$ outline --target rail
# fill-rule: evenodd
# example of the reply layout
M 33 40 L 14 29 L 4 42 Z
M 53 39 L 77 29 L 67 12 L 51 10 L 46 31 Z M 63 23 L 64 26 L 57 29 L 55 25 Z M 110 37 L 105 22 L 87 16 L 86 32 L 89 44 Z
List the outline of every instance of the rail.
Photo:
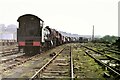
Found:
M 9 49 L 3 52 L 1 52 L 1 55 L 2 57 L 14 54 L 17 54 L 19 52 L 18 49 L 19 48 L 12 48 L 14 49 Z
M 95 60 L 97 62 L 108 68 L 108 70 L 112 71 L 113 72 L 119 76 L 120 76 L 120 75 L 119 71 L 115 70 L 113 67 L 109 66 L 98 59 L 97 59 L 86 51 L 85 52 L 85 53 Z M 92 49 L 85 46 L 81 45 L 83 47 L 96 53 L 98 53 L 102 55 L 103 55 L 105 54 L 101 53 Z M 112 57 L 104 55 L 106 56 L 106 57 L 110 58 Z M 116 60 L 116 58 L 111 58 L 113 59 Z M 117 61 L 119 61 L 118 58 Z
M 35 78 L 39 78 L 40 76 L 40 72 L 46 68 L 44 67 L 46 67 L 59 55 L 65 48 L 62 49 L 62 50 L 51 59 L 41 68 L 28 80 L 33 80 Z
M 84 47 L 88 49 L 97 53 L 105 56 L 109 58 L 117 61 L 120 62 L 120 59 L 112 57 L 108 55 L 102 53 L 94 50 L 85 46 L 82 45 L 82 47 Z
M 120 55 L 120 52 L 113 50 L 105 50 L 107 51 L 115 53 Z
M 120 73 L 113 69 L 109 66 L 102 62 L 98 59 L 97 60 L 94 56 L 90 55 L 87 51 L 84 52 L 96 61 L 106 67 L 113 72 L 120 76 Z
M 71 72 L 71 80 L 73 80 L 74 76 L 73 75 L 73 63 L 72 54 L 71 45 L 70 47 L 70 62 L 71 62 L 70 66 L 71 70 L 70 68 Z

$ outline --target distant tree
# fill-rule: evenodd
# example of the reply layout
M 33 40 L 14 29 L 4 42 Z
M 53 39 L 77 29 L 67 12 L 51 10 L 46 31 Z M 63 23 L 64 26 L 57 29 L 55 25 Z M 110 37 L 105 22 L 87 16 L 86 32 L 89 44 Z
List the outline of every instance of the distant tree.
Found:
M 120 37 L 119 37 L 114 44 L 114 45 L 118 45 L 117 46 L 120 50 Z
M 115 43 L 118 38 L 119 37 L 114 36 L 106 35 L 105 36 L 101 38 L 101 41 L 109 43 Z

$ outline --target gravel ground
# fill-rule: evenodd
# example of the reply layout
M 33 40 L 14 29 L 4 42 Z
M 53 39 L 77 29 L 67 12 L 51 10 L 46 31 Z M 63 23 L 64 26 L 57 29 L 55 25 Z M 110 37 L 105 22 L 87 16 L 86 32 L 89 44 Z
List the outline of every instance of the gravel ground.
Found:
M 16 43 L 15 45 L 7 46 L 0 46 L 0 52 L 2 52 L 6 50 L 7 48 L 7 50 L 10 49 L 14 49 L 17 45 Z
M 84 80 L 84 79 L 86 80 L 87 79 L 89 80 L 91 78 L 96 80 L 96 78 L 98 78 L 102 80 L 104 80 L 103 76 L 104 72 L 104 71 L 101 66 L 100 66 L 91 58 L 87 55 L 85 53 L 83 50 L 83 48 L 79 47 L 81 48 L 78 48 L 76 47 L 80 45 L 77 43 L 73 44 L 68 44 L 67 45 L 71 45 L 73 46 L 72 49 L 74 67 L 74 77 L 79 79 L 79 78 Z M 23 65 L 20 65 L 10 70 L 8 70 L 2 73 L 2 77 L 5 78 L 29 78 L 38 71 L 39 68 L 43 66 L 43 64 L 44 64 L 49 60 L 52 58 L 48 55 L 54 52 L 58 52 L 65 46 L 66 46 L 66 44 L 64 45 L 63 45 L 47 51 L 41 54 L 35 58 L 22 64 Z
M 57 47 L 53 49 L 47 51 L 41 54 L 35 58 L 34 58 L 31 60 L 26 62 L 21 65 L 17 66 L 14 68 L 10 70 L 8 70 L 2 73 L 2 78 L 29 78 L 34 74 L 36 73 L 34 72 L 37 72 L 39 68 L 43 66 L 43 64 L 44 64 L 49 60 L 52 58 L 48 55 L 54 52 L 58 52 L 66 45 L 62 45 L 62 46 Z

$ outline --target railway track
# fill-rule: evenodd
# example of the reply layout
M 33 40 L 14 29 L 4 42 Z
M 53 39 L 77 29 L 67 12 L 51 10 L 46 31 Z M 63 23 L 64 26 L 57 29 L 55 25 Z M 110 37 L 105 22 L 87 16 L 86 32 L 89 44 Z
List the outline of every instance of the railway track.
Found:
M 53 79 L 60 78 L 73 78 L 73 67 L 72 58 L 71 47 L 66 47 L 63 49 L 58 53 L 51 58 L 53 59 L 51 59 L 44 65 L 42 65 L 44 66 L 40 68 L 30 79 L 31 80 L 33 80 L 37 78 L 55 78 Z
M 0 64 L 1 67 L 2 65 L 2 70 L 1 71 L 3 72 L 14 68 L 15 67 L 24 63 L 27 61 L 31 60 L 33 58 L 31 57 L 25 57 L 23 53 L 22 55 L 15 57 L 12 59 L 10 59 L 3 61 L 4 62 Z
M 113 76 L 111 77 L 115 78 L 119 79 L 120 77 L 120 72 L 119 68 L 120 64 L 119 65 L 120 60 L 117 58 L 112 57 L 98 51 L 94 50 L 91 48 L 81 45 L 81 46 L 85 48 L 85 50 L 84 50 L 86 54 L 90 56 L 92 58 L 98 63 L 106 68 L 109 72 L 109 77 Z M 115 66 L 112 65 L 113 63 L 114 65 Z M 106 73 L 105 72 L 105 74 L 106 74 Z M 107 74 L 107 76 L 108 76 L 108 75 Z
M 10 51 L 6 51 L 3 53 L 1 54 L 3 54 L 0 61 L 0 66 L 2 66 L 0 70 L 3 72 L 14 68 L 15 67 L 24 63 L 27 61 L 28 61 L 35 57 L 39 55 L 39 54 L 36 55 L 31 57 L 29 56 L 25 56 L 25 53 L 18 52 L 18 49 L 16 48 L 12 49 Z
M 16 59 L 21 57 L 24 56 L 25 53 L 22 53 L 18 51 L 18 48 L 14 48 L 12 49 L 8 49 L 1 53 L 0 54 L 1 58 L 0 63 L 1 64 L 11 61 L 16 60 Z
M 14 54 L 17 54 L 18 52 L 18 48 L 16 47 L 17 48 L 9 49 L 5 50 L 5 51 L 0 53 L 1 58 L 2 57 L 7 56 Z
M 102 52 L 111 52 L 117 55 L 120 55 L 120 50 L 116 49 L 116 47 L 108 47 L 104 44 L 99 44 L 95 43 L 95 45 L 91 46 L 95 48 Z M 101 50 L 101 49 L 102 49 L 103 50 Z M 99 50 L 99 49 L 100 49 L 100 50 Z
M 25 57 L 15 58 L 15 59 L 13 62 L 12 60 L 8 62 L 0 64 L 1 67 L 0 70 L 1 71 L 3 76 L 1 77 L 5 78 L 9 77 L 14 78 L 24 78 L 26 75 L 28 79 L 29 78 L 34 74 L 35 74 L 37 70 L 43 66 L 46 62 L 52 58 L 50 55 L 52 53 L 56 53 L 60 52 L 62 48 L 66 46 L 64 45 L 61 47 L 59 47 L 59 46 L 54 49 L 46 51 L 40 54 L 34 55 L 36 56 L 29 57 Z M 3 66 L 4 65 L 6 66 Z M 19 71 L 21 72 L 18 72 Z
M 6 50 L 0 53 L 1 58 L 0 59 L 1 59 L 0 62 L 0 66 L 2 66 L 0 70 L 3 72 L 7 70 L 11 69 L 17 65 L 20 65 L 25 59 L 24 54 L 26 53 L 22 53 L 18 52 L 18 48 L 16 46 L 15 48 L 3 49 Z
M 7 73 L 8 72 L 15 69 L 19 67 L 19 66 L 17 67 L 17 65 L 20 65 L 20 67 L 22 67 L 21 64 L 23 64 L 28 61 L 28 62 L 32 62 L 31 64 L 33 64 L 31 68 L 30 69 L 30 70 L 24 72 L 28 72 L 26 73 L 25 74 L 21 72 L 24 76 L 28 76 L 26 77 L 31 79 L 29 80 L 33 80 L 37 78 L 46 78 L 50 79 L 49 78 L 53 79 L 60 78 L 66 78 L 73 79 L 76 74 L 76 77 L 82 76 L 82 78 L 84 78 L 86 77 L 81 75 L 84 75 L 82 74 L 87 75 L 85 74 L 81 70 L 78 69 L 80 66 L 79 67 L 74 65 L 74 67 L 73 67 L 73 63 L 72 58 L 72 52 L 71 52 L 73 49 L 73 51 L 78 49 L 80 48 L 79 45 L 73 46 L 72 45 L 72 50 L 71 49 L 70 45 L 67 45 L 57 49 L 57 51 L 49 52 L 48 52 L 46 57 L 42 59 L 41 60 L 40 57 L 41 55 L 41 59 L 42 58 L 41 54 L 36 55 L 32 57 L 17 57 L 12 60 L 1 63 L 0 66 L 3 66 L 2 71 L 3 72 Z M 84 46 L 82 46 L 83 50 L 82 51 L 84 50 L 86 52 L 82 55 L 85 57 L 85 53 L 90 56 L 89 59 L 90 57 L 92 58 L 101 65 L 105 67 L 105 70 L 106 70 L 110 72 L 108 72 L 111 78 L 112 75 L 113 79 L 115 76 L 115 78 L 120 76 L 119 73 L 120 75 L 119 70 L 120 69 L 115 67 L 117 66 L 111 66 L 107 64 L 114 63 L 118 63 L 119 65 L 119 60 L 117 60 L 114 58 L 109 57 L 105 55 L 102 52 L 96 51 L 88 47 Z M 80 54 L 75 55 L 77 56 L 76 58 L 73 58 L 74 60 L 77 59 L 75 60 L 79 60 L 82 58 L 79 56 L 79 59 L 78 56 L 77 55 L 80 55 Z M 106 63 L 102 60 L 109 60 L 106 65 Z M 85 64 L 84 59 L 81 64 L 80 62 L 81 65 L 84 64 Z M 78 70 L 80 71 L 73 71 L 73 68 L 75 68 L 74 69 Z M 33 63 L 34 61 L 35 63 L 35 67 Z M 40 63 L 42 65 L 36 65 Z M 84 65 L 80 67 L 83 68 L 81 67 L 84 67 Z M 12 75 L 13 77 L 16 75 Z M 27 74 L 30 73 L 30 75 Z M 44 54 L 46 54 L 45 52 Z M 100 54 L 101 52 L 102 54 Z M 5 55 L 4 57 L 6 57 Z M 39 57 L 37 57 L 38 55 Z M 105 72 L 105 73 L 107 72 L 106 71 Z M 74 72 L 74 74 L 72 73 Z M 79 53 L 79 50 L 78 51 Z M 91 70 L 92 72 L 92 69 Z M 7 71 L 8 70 L 10 71 Z
M 102 45 L 102 48 L 100 47 L 101 45 L 99 47 L 98 45 L 96 46 L 97 45 L 93 46 L 89 45 L 88 47 L 84 46 L 85 47 L 88 49 L 90 49 L 95 52 L 105 56 L 109 58 L 110 59 L 116 60 L 119 64 L 120 62 L 120 52 L 118 52 L 112 49 L 107 47 L 107 49 L 105 46 L 105 49 Z
M 120 59 L 113 57 L 109 55 L 103 53 L 95 50 L 91 48 L 84 46 L 82 47 L 84 47 L 97 53 L 107 57 L 107 58 L 115 60 L 118 62 L 120 62 Z
M 112 49 L 106 49 L 102 50 L 102 51 L 106 52 L 104 51 L 115 53 L 116 55 L 120 55 L 120 52 Z M 100 50 L 99 49 L 99 51 L 100 51 Z

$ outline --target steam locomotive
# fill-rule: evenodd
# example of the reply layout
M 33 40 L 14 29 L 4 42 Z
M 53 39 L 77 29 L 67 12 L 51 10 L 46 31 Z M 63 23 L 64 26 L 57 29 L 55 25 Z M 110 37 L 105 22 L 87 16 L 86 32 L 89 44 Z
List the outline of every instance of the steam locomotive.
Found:
M 40 51 L 49 49 L 56 46 L 66 43 L 80 41 L 77 38 L 73 37 L 68 37 L 61 34 L 61 33 L 54 29 L 52 29 L 48 26 L 46 26 L 43 30 L 44 21 L 37 16 L 35 15 L 30 14 L 27 14 L 20 16 L 17 21 L 18 21 L 19 25 L 19 28 L 17 30 L 17 39 L 19 50 L 20 51 L 24 52 L 25 53 L 27 54 L 25 55 L 34 55 L 38 53 L 40 53 Z

